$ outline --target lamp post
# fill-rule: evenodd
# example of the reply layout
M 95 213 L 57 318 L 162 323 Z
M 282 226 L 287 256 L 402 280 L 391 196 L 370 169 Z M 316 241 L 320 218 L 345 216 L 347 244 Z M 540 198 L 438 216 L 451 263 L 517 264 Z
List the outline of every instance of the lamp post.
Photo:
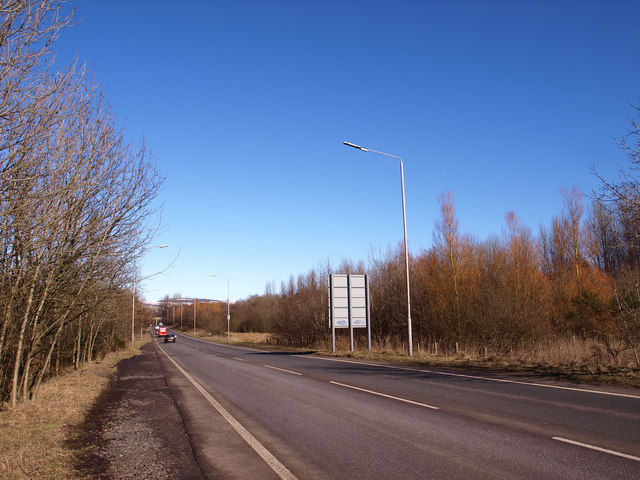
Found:
M 227 342 L 229 342 L 230 336 L 230 298 L 229 294 L 230 290 L 229 288 L 230 284 L 230 281 L 228 277 L 218 275 L 214 274 L 210 274 L 207 276 L 222 278 L 227 280 L 228 291 L 227 300 Z
M 408 355 L 411 356 L 413 352 L 412 347 L 412 329 L 411 320 L 410 297 L 409 264 L 409 259 L 407 235 L 405 198 L 404 177 L 403 161 L 400 157 L 386 153 L 370 149 L 344 141 L 343 144 L 350 147 L 358 149 L 365 152 L 370 152 L 397 159 L 400 163 L 401 185 L 403 217 L 404 239 L 405 269 L 406 273 L 407 308 L 408 347 Z
M 135 349 L 134 348 L 135 338 L 135 308 L 136 286 L 136 259 L 137 257 L 135 249 L 133 255 L 133 271 L 132 292 L 133 296 L 132 305 L 132 312 L 131 335 L 131 350 Z M 158 248 L 165 248 L 170 245 L 165 244 L 146 248 L 141 251 L 148 250 Z

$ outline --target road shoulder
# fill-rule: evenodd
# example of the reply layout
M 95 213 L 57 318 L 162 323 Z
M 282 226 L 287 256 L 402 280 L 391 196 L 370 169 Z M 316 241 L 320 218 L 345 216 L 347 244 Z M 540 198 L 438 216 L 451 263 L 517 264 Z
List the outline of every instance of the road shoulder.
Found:
M 77 436 L 71 441 L 83 450 L 76 468 L 87 478 L 104 479 L 173 479 L 196 480 L 206 478 L 197 460 L 188 434 L 170 388 L 167 384 L 162 366 L 152 341 L 142 347 L 141 354 L 122 361 L 118 365 L 117 374 L 110 388 L 101 395 L 89 413 Z

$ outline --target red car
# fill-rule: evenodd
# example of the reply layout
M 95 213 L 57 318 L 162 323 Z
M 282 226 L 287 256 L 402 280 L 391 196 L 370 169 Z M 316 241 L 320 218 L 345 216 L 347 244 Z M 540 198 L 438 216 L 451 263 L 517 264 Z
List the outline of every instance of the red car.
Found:
M 159 327 L 158 331 L 158 335 L 159 337 L 168 335 L 167 334 L 167 327 Z

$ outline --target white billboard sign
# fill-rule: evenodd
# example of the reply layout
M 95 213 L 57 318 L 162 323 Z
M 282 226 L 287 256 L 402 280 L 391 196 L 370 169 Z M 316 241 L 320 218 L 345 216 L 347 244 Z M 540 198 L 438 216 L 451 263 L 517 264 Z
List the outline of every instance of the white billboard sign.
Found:
M 353 352 L 353 328 L 368 328 L 369 348 L 371 348 L 370 335 L 369 309 L 368 286 L 368 279 L 366 275 L 336 274 L 331 274 L 329 278 L 329 286 L 330 326 L 332 330 L 332 339 L 333 351 L 335 351 L 335 328 L 350 328 L 351 349 Z
M 366 328 L 367 324 L 367 292 L 365 276 L 363 275 L 350 275 L 350 299 L 351 321 L 353 328 Z
M 330 275 L 330 304 L 331 312 L 330 319 L 334 328 L 349 328 L 349 298 L 348 279 L 347 275 Z

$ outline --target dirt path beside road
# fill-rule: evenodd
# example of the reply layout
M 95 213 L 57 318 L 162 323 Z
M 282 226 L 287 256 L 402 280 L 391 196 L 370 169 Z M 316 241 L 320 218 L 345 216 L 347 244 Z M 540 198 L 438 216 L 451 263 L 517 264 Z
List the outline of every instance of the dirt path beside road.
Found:
M 197 460 L 189 437 L 171 391 L 167 385 L 157 352 L 151 341 L 142 347 L 142 353 L 119 363 L 117 375 L 111 388 L 102 395 L 92 409 L 73 442 L 75 446 L 84 450 L 77 467 L 88 478 L 116 480 L 129 478 L 142 479 L 174 479 L 197 480 L 206 478 Z

